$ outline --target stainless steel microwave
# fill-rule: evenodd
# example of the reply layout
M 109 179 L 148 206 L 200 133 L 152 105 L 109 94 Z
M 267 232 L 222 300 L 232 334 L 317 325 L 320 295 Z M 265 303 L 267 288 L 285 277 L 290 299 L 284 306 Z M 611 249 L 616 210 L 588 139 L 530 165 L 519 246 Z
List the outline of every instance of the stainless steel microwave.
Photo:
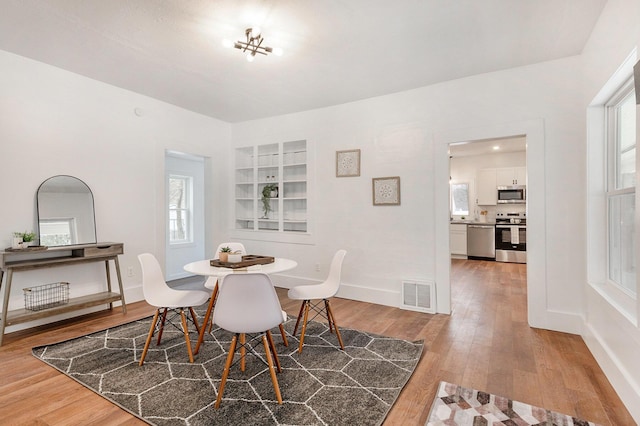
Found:
M 497 204 L 509 204 L 526 203 L 526 185 L 513 185 L 511 186 L 497 186 Z

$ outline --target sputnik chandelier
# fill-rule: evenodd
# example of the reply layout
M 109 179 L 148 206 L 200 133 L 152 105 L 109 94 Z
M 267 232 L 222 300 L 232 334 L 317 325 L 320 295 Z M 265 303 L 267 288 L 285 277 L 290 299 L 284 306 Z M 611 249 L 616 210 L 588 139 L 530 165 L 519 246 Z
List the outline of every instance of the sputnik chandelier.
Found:
M 233 47 L 247 53 L 246 59 L 251 63 L 255 58 L 256 54 L 267 55 L 273 53 L 278 56 L 282 56 L 282 49 L 269 47 L 270 46 L 263 45 L 264 39 L 261 34 L 261 30 L 256 27 L 252 28 L 245 29 L 246 41 L 236 41 L 233 45 Z M 230 42 L 225 42 L 226 46 L 230 47 Z

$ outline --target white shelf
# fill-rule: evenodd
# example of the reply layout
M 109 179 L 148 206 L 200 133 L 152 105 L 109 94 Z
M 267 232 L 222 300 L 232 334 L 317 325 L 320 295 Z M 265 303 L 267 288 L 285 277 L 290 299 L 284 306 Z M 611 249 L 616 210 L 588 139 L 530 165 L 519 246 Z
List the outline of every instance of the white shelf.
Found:
M 237 148 L 235 152 L 236 171 L 235 176 L 235 229 L 246 231 L 258 231 L 276 232 L 285 234 L 290 232 L 303 233 L 308 231 L 307 214 L 307 199 L 308 165 L 307 140 L 276 143 Z M 270 217 L 263 219 L 262 189 L 267 185 L 276 185 L 278 189 L 278 197 L 270 198 Z

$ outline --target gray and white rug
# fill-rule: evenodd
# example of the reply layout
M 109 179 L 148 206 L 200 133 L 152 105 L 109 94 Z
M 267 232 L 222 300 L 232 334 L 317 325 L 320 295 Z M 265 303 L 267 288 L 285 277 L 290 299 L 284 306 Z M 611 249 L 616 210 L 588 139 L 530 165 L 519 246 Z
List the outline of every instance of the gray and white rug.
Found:
M 157 425 L 210 425 L 215 424 L 236 425 L 355 425 L 377 425 L 382 423 L 392 405 L 414 370 L 423 350 L 423 342 L 412 342 L 341 328 L 345 351 L 339 349 L 336 338 L 324 324 L 313 322 L 308 325 L 303 354 L 297 354 L 297 339 L 289 334 L 289 347 L 284 346 L 277 329 L 272 331 L 283 371 L 277 375 L 284 403 L 278 406 L 266 364 L 254 356 L 248 356 L 245 373 L 236 365 L 232 368 L 219 410 L 213 407 L 232 335 L 220 329 L 214 329 L 213 335 L 207 335 L 193 365 L 189 363 L 183 334 L 173 327 L 165 327 L 161 346 L 152 342 L 143 367 L 137 365 L 151 321 L 151 317 L 64 342 L 33 348 L 33 355 L 145 421 Z M 296 319 L 289 319 L 285 325 L 287 332 L 291 333 Z M 194 344 L 198 335 L 191 333 Z

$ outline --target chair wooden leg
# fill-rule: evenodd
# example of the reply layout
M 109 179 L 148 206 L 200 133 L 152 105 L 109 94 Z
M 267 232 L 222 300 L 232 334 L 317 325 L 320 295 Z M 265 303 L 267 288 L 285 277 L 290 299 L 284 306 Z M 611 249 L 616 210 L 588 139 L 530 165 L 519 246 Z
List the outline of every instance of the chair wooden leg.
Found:
M 214 408 L 218 409 L 222 399 L 224 389 L 229 373 L 231 365 L 232 365 L 237 343 L 238 338 L 238 334 L 235 334 L 231 342 L 228 354 L 220 384 L 218 391 L 218 394 Z
M 241 335 L 240 333 L 240 357 L 241 355 L 240 363 L 240 367 L 241 371 L 245 372 L 246 360 L 246 349 L 245 345 L 246 341 L 246 336 L 243 332 Z
M 212 293 L 210 306 L 213 308 L 215 307 L 215 303 L 217 299 L 217 296 L 219 292 L 219 288 L 218 281 L 217 279 L 215 284 L 214 289 Z M 211 316 L 208 322 L 209 332 L 210 333 L 212 333 L 213 329 L 213 319 Z
M 166 318 L 168 310 L 168 308 L 164 308 L 164 309 L 161 320 L 161 324 L 159 330 L 157 342 L 156 344 L 159 345 L 161 341 L 161 339 L 163 332 Z
M 323 299 L 323 302 L 325 307 L 325 311 L 329 327 L 330 334 L 331 333 L 333 333 L 333 326 L 332 321 L 329 314 L 329 310 L 328 301 L 327 299 Z
M 301 353 L 303 349 L 304 339 L 305 334 L 307 325 L 309 310 L 310 306 L 310 302 L 311 301 L 307 300 L 304 303 L 304 310 L 303 323 L 300 337 L 299 344 L 298 353 Z
M 193 354 L 198 354 L 200 346 L 203 342 L 206 326 L 211 320 L 211 326 L 209 332 L 211 332 L 212 325 L 211 316 L 212 311 L 214 307 L 217 296 L 218 290 L 218 286 L 216 282 L 210 301 L 209 305 L 205 314 L 204 321 L 203 319 L 202 327 L 199 332 L 199 337 Z
M 328 319 L 330 324 L 333 324 L 333 326 L 335 330 L 338 341 L 342 350 L 344 350 L 344 346 L 338 326 L 335 320 L 335 318 L 332 310 L 330 306 L 329 300 L 325 300 L 325 305 L 327 312 Z
M 267 339 L 269 344 L 274 358 L 278 373 L 279 373 L 283 370 L 281 370 L 281 365 L 279 360 L 275 346 L 272 335 L 270 331 L 266 331 L 266 333 Z
M 305 305 L 305 301 L 303 301 L 300 308 L 299 313 L 297 317 L 296 323 L 294 328 L 293 335 L 294 336 L 296 335 L 299 323 L 301 318 L 302 318 L 303 312 Z
M 270 355 L 270 351 L 269 346 L 266 335 L 262 335 L 262 339 L 265 350 L 265 354 L 269 368 L 271 378 L 275 393 L 277 398 L 278 404 L 282 404 L 282 398 L 272 359 Z
M 200 331 L 200 327 L 197 321 L 197 319 L 194 308 L 193 307 L 189 307 L 189 311 L 198 334 L 199 336 Z
M 283 341 L 284 345 L 287 346 L 288 346 L 288 341 L 286 335 L 285 328 L 284 330 L 283 324 L 280 324 L 279 327 L 280 331 Z
M 148 350 L 156 325 L 156 324 L 158 320 L 160 309 L 157 309 L 152 320 L 149 332 L 144 347 L 139 363 L 139 366 L 142 366 Z
M 180 312 L 182 323 L 183 328 L 183 332 L 185 337 L 186 344 L 189 357 L 190 363 L 193 363 L 194 361 L 188 330 L 186 316 L 184 312 L 184 309 L 181 309 Z

